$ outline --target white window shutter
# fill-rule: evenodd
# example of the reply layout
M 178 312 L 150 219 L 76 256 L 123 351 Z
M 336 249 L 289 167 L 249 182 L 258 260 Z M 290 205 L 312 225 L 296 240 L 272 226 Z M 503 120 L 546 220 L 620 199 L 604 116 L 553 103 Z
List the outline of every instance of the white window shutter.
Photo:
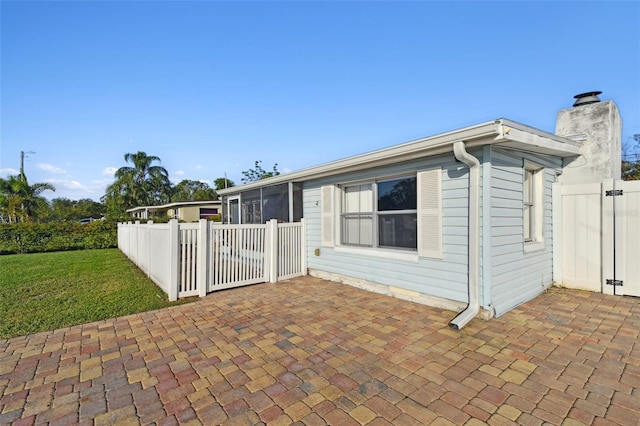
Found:
M 417 173 L 418 217 L 417 231 L 418 235 L 418 255 L 421 257 L 438 258 L 443 258 L 442 246 L 442 172 L 440 167 Z
M 334 234 L 335 236 L 334 227 L 334 206 L 335 188 L 333 185 L 321 186 L 321 238 L 322 246 L 329 247 L 334 247 Z

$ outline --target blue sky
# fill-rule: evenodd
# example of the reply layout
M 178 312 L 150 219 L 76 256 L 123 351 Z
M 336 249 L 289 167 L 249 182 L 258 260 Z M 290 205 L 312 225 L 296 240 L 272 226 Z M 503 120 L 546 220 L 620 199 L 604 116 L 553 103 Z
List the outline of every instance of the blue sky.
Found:
M 0 6 L 1 31 L 0 118 L 0 178 L 19 171 L 21 151 L 29 152 L 24 167 L 30 182 L 52 182 L 58 190 L 46 198 L 101 198 L 114 170 L 125 165 L 124 153 L 142 151 L 159 157 L 174 183 L 186 178 L 211 182 L 225 174 L 239 185 L 243 173 L 259 159 L 267 170 L 277 163 L 281 172 L 291 171 L 502 117 L 553 133 L 557 111 L 572 106 L 574 94 L 595 90 L 604 91 L 600 98 L 615 100 L 623 116 L 623 141 L 640 131 L 640 2 L 253 2 L 1 1 Z

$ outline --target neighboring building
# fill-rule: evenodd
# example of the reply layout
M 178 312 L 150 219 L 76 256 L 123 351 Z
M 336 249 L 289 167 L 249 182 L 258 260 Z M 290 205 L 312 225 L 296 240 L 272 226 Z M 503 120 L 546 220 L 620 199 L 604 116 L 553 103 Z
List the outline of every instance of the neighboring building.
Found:
M 151 220 L 155 217 L 174 219 L 186 222 L 196 222 L 200 219 L 208 219 L 221 213 L 221 200 L 213 201 L 176 202 L 158 206 L 143 206 L 137 207 L 127 210 L 130 215 L 137 220 Z
M 571 109 L 587 108 L 589 113 L 560 113 L 558 119 L 562 129 L 579 129 L 580 135 L 558 136 L 505 119 L 492 121 L 220 191 L 224 223 L 262 223 L 274 218 L 284 222 L 306 220 L 307 265 L 311 275 L 462 312 L 451 324 L 459 329 L 482 309 L 486 316 L 500 315 L 541 293 L 553 283 L 553 208 L 552 185 L 570 167 L 571 180 L 580 179 L 581 168 L 585 180 L 608 178 L 618 166 L 608 149 L 604 153 L 584 147 L 601 134 L 614 134 L 621 121 L 612 101 L 601 102 L 591 93 L 595 100 Z M 566 124 L 573 118 L 582 124 L 573 126 Z M 597 175 L 605 163 L 609 169 Z M 593 113 L 600 108 L 607 113 Z M 584 128 L 595 129 L 591 134 Z

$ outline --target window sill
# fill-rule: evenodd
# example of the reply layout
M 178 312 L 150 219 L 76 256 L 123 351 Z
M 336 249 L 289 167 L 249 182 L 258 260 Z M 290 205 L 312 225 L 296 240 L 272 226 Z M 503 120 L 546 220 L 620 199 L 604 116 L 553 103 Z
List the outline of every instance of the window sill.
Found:
M 531 242 L 525 242 L 524 247 L 524 253 L 531 253 L 535 252 L 542 251 L 546 248 L 545 247 L 544 241 L 535 241 Z
M 368 248 L 344 246 L 335 246 L 335 251 L 339 253 L 344 253 L 364 256 L 386 258 L 384 259 L 407 261 L 407 262 L 418 263 L 419 258 L 417 252 L 409 252 L 392 250 L 375 248 Z

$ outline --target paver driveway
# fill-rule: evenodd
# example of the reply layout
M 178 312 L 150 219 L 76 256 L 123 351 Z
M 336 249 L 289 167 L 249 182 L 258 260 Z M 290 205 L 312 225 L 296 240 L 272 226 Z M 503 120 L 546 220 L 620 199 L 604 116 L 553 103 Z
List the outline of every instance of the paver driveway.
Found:
M 265 284 L 215 293 L 191 304 L 13 339 L 0 342 L 0 423 L 103 424 L 131 423 L 274 424 L 344 425 L 423 424 L 640 424 L 640 300 L 556 288 L 515 310 L 491 321 L 475 319 L 459 333 L 446 326 L 455 314 L 306 276 L 276 284 Z

